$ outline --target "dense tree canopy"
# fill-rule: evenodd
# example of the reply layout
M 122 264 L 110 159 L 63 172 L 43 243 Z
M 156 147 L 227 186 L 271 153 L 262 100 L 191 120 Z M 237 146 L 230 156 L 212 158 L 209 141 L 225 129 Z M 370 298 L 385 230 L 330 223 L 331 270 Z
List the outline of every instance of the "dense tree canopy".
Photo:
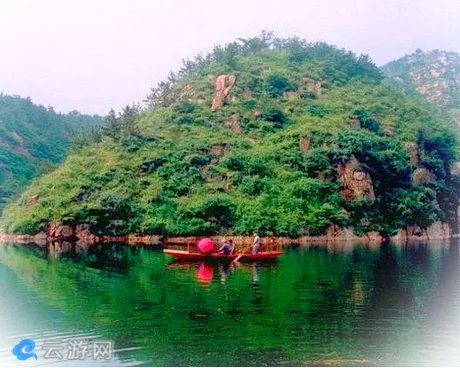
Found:
M 17 193 L 33 178 L 61 161 L 66 155 L 69 145 L 69 133 L 83 129 L 87 129 L 102 122 L 102 117 L 83 115 L 76 111 L 65 114 L 57 114 L 51 107 L 47 108 L 33 104 L 30 99 L 0 94 L 0 211 L 11 196 Z

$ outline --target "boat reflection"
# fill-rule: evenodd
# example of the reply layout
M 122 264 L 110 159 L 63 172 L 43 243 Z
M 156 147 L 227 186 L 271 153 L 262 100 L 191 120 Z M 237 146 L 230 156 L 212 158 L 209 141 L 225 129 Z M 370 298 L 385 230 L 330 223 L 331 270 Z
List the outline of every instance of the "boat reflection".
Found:
M 212 282 L 214 275 L 214 267 L 212 267 L 212 265 L 207 264 L 203 262 L 203 263 L 199 264 L 196 274 L 196 278 L 198 282 L 205 284 L 209 284 Z
M 220 264 L 218 265 L 220 280 L 221 284 L 225 284 L 229 275 L 233 273 L 235 269 L 234 263 L 229 263 L 231 264 Z
M 213 281 L 220 282 L 220 284 L 226 284 L 229 279 L 234 273 L 239 272 L 250 275 L 250 277 L 253 286 L 258 286 L 260 282 L 260 272 L 261 268 L 269 268 L 279 264 L 276 262 L 249 262 L 243 263 L 233 262 L 219 263 L 207 261 L 199 261 L 173 260 L 165 266 L 169 269 L 173 269 L 186 271 L 189 274 L 193 274 L 197 282 L 202 285 L 211 285 Z

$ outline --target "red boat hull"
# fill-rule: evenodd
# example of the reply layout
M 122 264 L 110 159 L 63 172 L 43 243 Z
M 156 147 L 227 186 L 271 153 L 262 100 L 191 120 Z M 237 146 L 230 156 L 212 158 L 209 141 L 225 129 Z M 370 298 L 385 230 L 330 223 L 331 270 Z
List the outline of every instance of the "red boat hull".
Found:
M 173 257 L 177 259 L 190 260 L 199 260 L 210 259 L 218 261 L 232 261 L 240 255 L 238 254 L 230 255 L 226 255 L 214 253 L 208 254 L 204 254 L 197 252 L 191 252 L 179 250 L 168 249 L 164 249 L 164 253 Z M 280 251 L 263 251 L 256 254 L 249 253 L 245 253 L 241 256 L 239 260 L 244 261 L 252 261 L 270 259 L 274 259 L 278 257 L 284 253 Z

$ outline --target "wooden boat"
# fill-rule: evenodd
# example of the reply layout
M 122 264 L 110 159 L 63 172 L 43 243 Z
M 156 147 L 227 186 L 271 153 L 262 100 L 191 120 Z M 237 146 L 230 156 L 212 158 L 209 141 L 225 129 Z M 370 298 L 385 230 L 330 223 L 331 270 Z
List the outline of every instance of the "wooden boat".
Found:
M 186 260 L 211 260 L 223 262 L 230 262 L 234 260 L 241 255 L 239 259 L 241 261 L 253 261 L 272 260 L 278 257 L 284 253 L 279 250 L 261 251 L 256 254 L 249 253 L 249 252 L 226 255 L 219 253 L 204 254 L 197 251 L 184 250 L 170 249 L 164 249 L 164 253 L 177 259 Z
M 260 251 L 256 254 L 252 254 L 252 251 L 247 247 L 243 247 L 244 251 L 242 252 L 235 249 L 229 256 L 222 253 L 217 252 L 209 254 L 204 254 L 199 251 L 197 247 L 198 238 L 184 242 L 176 241 L 168 241 L 164 242 L 165 247 L 163 251 L 166 254 L 180 260 L 208 260 L 222 262 L 230 262 L 238 258 L 238 261 L 254 261 L 273 260 L 283 254 L 280 245 L 273 239 L 269 239 L 263 243 Z

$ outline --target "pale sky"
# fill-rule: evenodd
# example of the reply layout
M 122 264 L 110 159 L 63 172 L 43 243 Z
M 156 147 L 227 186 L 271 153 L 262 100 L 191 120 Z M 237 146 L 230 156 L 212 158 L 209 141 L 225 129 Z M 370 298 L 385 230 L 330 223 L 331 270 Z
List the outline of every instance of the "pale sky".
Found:
M 106 114 L 111 107 L 118 109 L 124 105 L 142 101 L 153 85 L 164 78 L 170 70 L 179 68 L 182 59 L 210 50 L 214 44 L 223 44 L 240 37 L 246 38 L 259 34 L 262 29 L 271 30 L 279 37 L 299 36 L 310 41 L 325 41 L 356 52 L 369 54 L 378 66 L 420 48 L 424 50 L 437 49 L 460 52 L 460 0 L 210 0 L 110 0 L 81 0 L 77 1 L 59 0 L 0 0 L 0 92 L 31 97 L 34 102 L 65 112 L 75 109 L 87 113 Z

